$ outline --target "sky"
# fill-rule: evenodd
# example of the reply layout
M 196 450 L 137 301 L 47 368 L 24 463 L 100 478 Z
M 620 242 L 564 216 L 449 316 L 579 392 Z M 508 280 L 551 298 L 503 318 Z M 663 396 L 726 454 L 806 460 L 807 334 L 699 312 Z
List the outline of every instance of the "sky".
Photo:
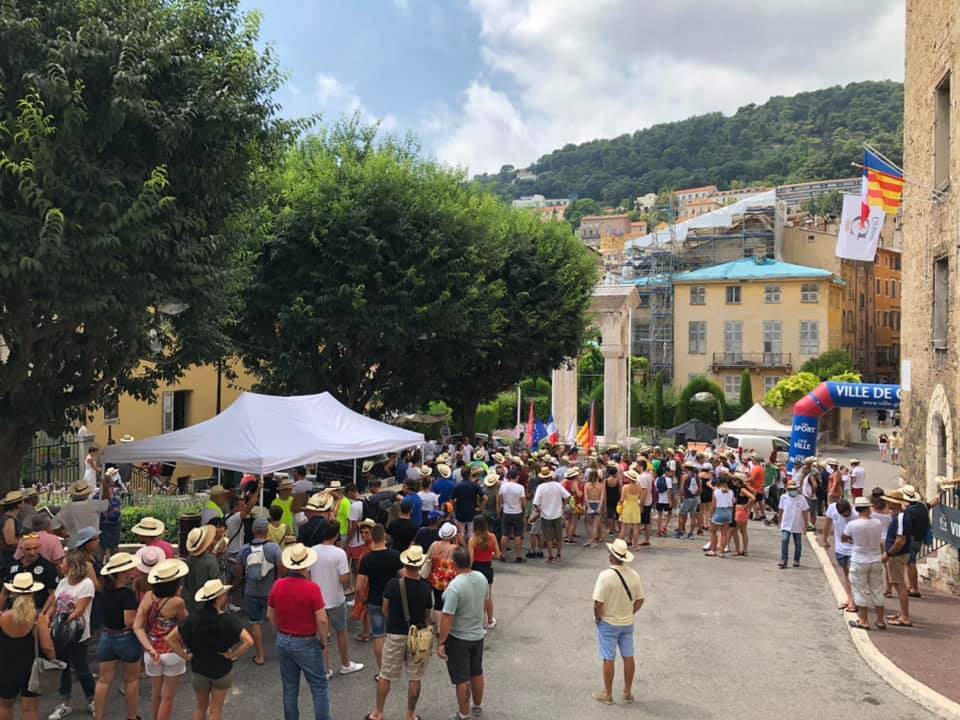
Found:
M 416 135 L 425 154 L 473 173 L 495 171 L 505 164 L 521 167 L 566 144 L 616 136 L 664 122 L 718 110 L 728 114 L 747 103 L 762 103 L 768 98 L 862 80 L 904 79 L 904 0 L 668 0 L 241 0 L 242 9 L 262 12 L 261 39 L 274 50 L 287 79 L 276 98 L 286 116 L 297 117 L 319 112 L 326 123 L 358 111 L 367 122 L 379 121 L 383 132 Z

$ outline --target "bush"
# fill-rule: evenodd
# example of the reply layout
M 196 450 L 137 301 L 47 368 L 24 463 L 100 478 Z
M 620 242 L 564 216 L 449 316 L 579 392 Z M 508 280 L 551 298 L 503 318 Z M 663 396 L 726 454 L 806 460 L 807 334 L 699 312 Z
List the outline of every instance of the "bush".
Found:
M 147 496 L 138 499 L 140 504 L 125 506 L 121 509 L 121 531 L 122 542 L 129 543 L 137 542 L 136 537 L 132 535 L 131 530 L 143 517 L 153 517 L 165 523 L 165 532 L 163 539 L 175 544 L 179 541 L 178 534 L 178 520 L 181 515 L 198 513 L 202 507 L 202 503 L 199 498 L 192 496 L 165 497 L 161 496 Z

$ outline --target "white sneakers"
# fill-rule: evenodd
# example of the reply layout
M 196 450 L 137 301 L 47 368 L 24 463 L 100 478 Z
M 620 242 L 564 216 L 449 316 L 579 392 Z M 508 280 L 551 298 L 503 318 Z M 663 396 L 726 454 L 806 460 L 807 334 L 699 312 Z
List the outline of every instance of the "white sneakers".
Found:
M 72 714 L 72 707 L 60 702 L 56 707 L 52 713 L 48 716 L 48 720 L 61 720 Z
M 361 663 L 350 661 L 349 665 L 341 666 L 340 671 L 340 675 L 346 675 L 363 670 L 365 666 Z

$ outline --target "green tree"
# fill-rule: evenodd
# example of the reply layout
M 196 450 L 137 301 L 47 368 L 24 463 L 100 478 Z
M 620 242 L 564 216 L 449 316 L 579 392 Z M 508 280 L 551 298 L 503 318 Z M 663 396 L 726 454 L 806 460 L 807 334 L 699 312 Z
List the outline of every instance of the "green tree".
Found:
M 753 404 L 753 396 L 751 376 L 749 370 L 744 369 L 742 373 L 739 397 L 739 406 L 741 413 L 748 411 Z
M 786 377 L 775 385 L 764 397 L 763 404 L 769 407 L 781 408 L 789 404 L 793 404 L 810 392 L 826 379 L 835 382 L 852 382 L 857 383 L 861 382 L 861 377 L 857 372 L 845 371 L 826 378 L 821 378 L 812 372 L 803 371 Z
M 420 406 L 425 397 L 437 397 L 429 383 L 439 364 L 458 362 L 462 329 L 482 324 L 482 300 L 501 290 L 486 281 L 499 273 L 501 259 L 490 241 L 489 214 L 502 211 L 499 200 L 466 189 L 459 173 L 420 158 L 413 140 L 377 139 L 377 127 L 363 125 L 356 115 L 310 137 L 291 150 L 271 179 L 272 196 L 262 210 L 263 243 L 244 293 L 244 310 L 234 329 L 236 343 L 263 390 L 285 394 L 330 391 L 355 410 L 402 409 Z
M 853 359 L 846 350 L 837 348 L 825 352 L 804 362 L 800 368 L 801 372 L 808 372 L 818 376 L 822 381 L 844 373 L 856 372 Z
M 653 426 L 658 430 L 663 429 L 664 424 L 663 419 L 663 381 L 662 374 L 658 372 L 654 377 L 654 393 L 653 416 Z
M 599 203 L 589 198 L 583 198 L 575 201 L 567 206 L 564 212 L 564 217 L 571 225 L 574 230 L 578 229 L 583 216 L 602 214 L 602 208 Z
M 188 364 L 220 358 L 229 346 L 221 325 L 233 314 L 245 225 L 232 220 L 238 210 L 257 203 L 252 171 L 271 163 L 299 124 L 278 121 L 270 97 L 282 80 L 270 51 L 258 50 L 258 16 L 240 14 L 236 0 L 168 2 L 160 0 L 49 0 L 47 2 L 0 2 L 0 299 L 0 330 L 5 351 L 0 362 L 0 493 L 18 481 L 20 462 L 37 429 L 58 433 L 106 398 L 122 391 L 150 399 L 159 380 L 174 380 Z
M 721 418 L 725 417 L 726 411 L 726 399 L 720 386 L 703 376 L 698 376 L 691 379 L 689 383 L 685 386 L 678 399 L 674 419 L 674 426 L 679 425 L 690 419 L 690 403 L 694 396 L 701 393 L 711 393 L 717 401 L 718 409 L 717 416 Z

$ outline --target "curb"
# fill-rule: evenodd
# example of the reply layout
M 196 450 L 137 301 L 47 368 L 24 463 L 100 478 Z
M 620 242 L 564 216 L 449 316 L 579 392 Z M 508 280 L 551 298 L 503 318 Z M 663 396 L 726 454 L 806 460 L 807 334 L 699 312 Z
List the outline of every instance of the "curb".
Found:
M 852 642 L 867 665 L 894 689 L 938 716 L 947 720 L 956 720 L 960 715 L 960 705 L 911 676 L 880 652 L 876 647 L 866 632 L 858 632 L 853 628 L 845 625 Z M 817 542 L 815 533 L 807 532 L 807 540 L 819 562 L 837 602 L 846 598 L 846 594 L 826 552 Z

